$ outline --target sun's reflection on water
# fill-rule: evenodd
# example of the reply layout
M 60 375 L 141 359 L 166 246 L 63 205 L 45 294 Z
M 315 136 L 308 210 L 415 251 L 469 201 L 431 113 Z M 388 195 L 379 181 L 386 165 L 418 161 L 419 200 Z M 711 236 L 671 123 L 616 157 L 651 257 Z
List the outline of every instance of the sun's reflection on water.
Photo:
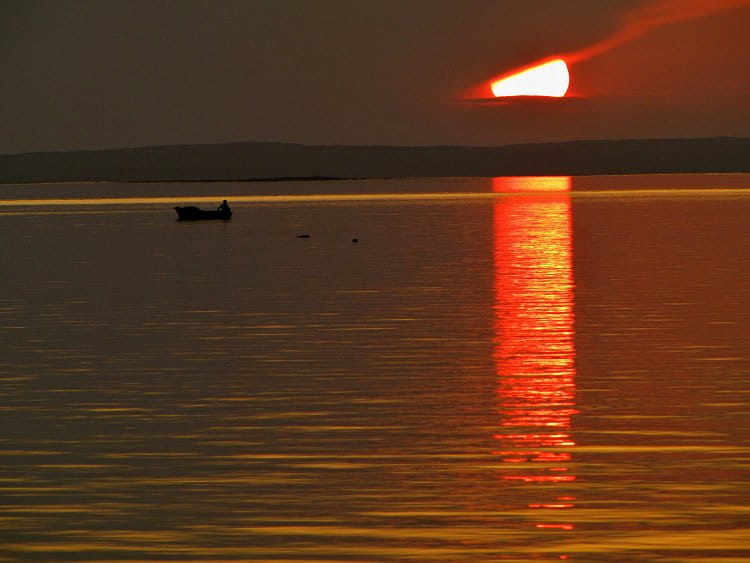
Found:
M 544 487 L 543 492 L 554 497 L 527 504 L 529 509 L 557 510 L 573 508 L 575 497 L 558 489 L 577 478 L 571 473 L 572 449 L 576 444 L 571 433 L 571 417 L 576 414 L 572 252 L 571 232 L 570 177 L 522 178 L 493 178 L 493 191 L 504 193 L 541 192 L 529 197 L 518 195 L 497 200 L 494 205 L 495 319 L 494 361 L 496 370 L 499 419 L 499 431 L 494 435 L 499 447 L 494 453 L 503 461 L 503 480 L 525 483 L 554 485 L 554 491 Z M 546 520 L 534 523 L 536 528 L 570 530 L 574 527 L 572 523 Z

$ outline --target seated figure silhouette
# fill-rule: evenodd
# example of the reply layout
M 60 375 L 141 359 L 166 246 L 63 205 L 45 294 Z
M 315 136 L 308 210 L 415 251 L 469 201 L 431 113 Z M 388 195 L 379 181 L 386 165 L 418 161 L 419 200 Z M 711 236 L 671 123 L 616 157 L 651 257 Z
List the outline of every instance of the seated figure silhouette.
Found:
M 217 212 L 223 214 L 227 213 L 225 214 L 231 213 L 231 210 L 227 202 L 227 200 L 223 200 L 223 201 L 219 207 L 217 208 Z

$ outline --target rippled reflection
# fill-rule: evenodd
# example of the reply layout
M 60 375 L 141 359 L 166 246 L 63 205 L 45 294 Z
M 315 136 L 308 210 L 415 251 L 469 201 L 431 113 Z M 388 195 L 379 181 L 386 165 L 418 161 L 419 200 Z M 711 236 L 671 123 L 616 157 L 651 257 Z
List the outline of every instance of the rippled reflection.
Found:
M 503 479 L 522 483 L 563 485 L 576 480 L 571 471 L 571 448 L 576 445 L 571 433 L 571 418 L 575 413 L 575 368 L 571 218 L 569 177 L 528 178 L 493 178 L 493 191 L 502 193 L 525 192 L 543 192 L 504 198 L 494 203 L 495 317 L 495 335 L 494 358 L 498 382 L 500 428 L 495 437 L 501 445 L 496 452 L 505 466 Z M 571 508 L 575 497 L 560 491 L 559 485 L 552 490 L 544 488 L 542 494 L 547 498 L 527 504 L 530 509 L 557 510 Z M 573 525 L 544 515 L 539 520 L 535 527 L 571 530 Z

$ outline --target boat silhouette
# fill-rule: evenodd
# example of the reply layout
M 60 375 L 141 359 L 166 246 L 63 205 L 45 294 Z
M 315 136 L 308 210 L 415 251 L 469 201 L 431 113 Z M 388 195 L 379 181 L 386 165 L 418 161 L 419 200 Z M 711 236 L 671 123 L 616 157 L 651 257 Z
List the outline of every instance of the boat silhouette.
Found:
M 179 221 L 212 220 L 212 219 L 225 220 L 231 219 L 232 213 L 228 206 L 217 210 L 203 210 L 195 206 L 175 206 L 174 209 L 177 213 Z

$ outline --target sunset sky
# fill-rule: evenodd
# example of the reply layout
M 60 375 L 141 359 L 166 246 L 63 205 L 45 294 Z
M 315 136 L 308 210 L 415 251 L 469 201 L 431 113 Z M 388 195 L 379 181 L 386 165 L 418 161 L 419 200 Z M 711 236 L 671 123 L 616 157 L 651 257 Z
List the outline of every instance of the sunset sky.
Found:
M 315 144 L 488 145 L 582 139 L 731 136 L 750 136 L 750 0 L 297 0 L 65 1 L 5 0 L 0 6 L 0 153 L 240 141 L 276 141 Z M 570 88 L 564 98 L 515 98 L 491 101 L 490 80 L 515 69 L 559 55 L 570 67 Z

